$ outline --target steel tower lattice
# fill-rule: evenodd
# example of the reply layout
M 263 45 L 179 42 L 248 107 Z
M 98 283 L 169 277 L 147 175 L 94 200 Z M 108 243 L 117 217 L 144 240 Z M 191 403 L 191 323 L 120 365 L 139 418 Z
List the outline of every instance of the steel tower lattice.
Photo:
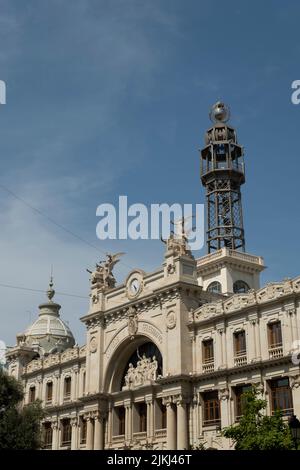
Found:
M 240 250 L 245 251 L 245 244 L 242 209 L 241 194 L 240 187 L 245 181 L 245 176 L 243 156 L 243 149 L 238 143 L 235 129 L 226 124 L 230 116 L 229 109 L 223 102 L 217 102 L 211 109 L 210 115 L 213 125 L 205 134 L 205 142 L 206 146 L 201 151 L 201 181 L 206 190 L 207 236 L 207 243 L 208 253 L 226 247 L 235 250 Z

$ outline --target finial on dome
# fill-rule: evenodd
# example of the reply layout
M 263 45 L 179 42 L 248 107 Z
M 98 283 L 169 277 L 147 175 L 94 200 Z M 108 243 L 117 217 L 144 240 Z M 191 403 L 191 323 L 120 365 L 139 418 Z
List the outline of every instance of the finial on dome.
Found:
M 55 290 L 53 288 L 53 277 L 51 274 L 49 285 L 49 287 L 47 291 L 47 296 L 50 301 L 51 301 L 55 294 Z
M 209 114 L 210 120 L 214 123 L 220 122 L 224 123 L 228 121 L 230 117 L 230 110 L 229 106 L 220 101 L 217 101 L 212 107 Z

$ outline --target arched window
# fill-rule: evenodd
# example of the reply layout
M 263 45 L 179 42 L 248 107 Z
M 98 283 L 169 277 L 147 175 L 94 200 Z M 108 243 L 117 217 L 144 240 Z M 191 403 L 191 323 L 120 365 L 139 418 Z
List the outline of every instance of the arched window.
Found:
M 207 291 L 218 294 L 221 294 L 222 290 L 221 285 L 221 283 L 217 281 L 214 281 L 210 283 L 207 288 Z
M 239 280 L 235 282 L 234 281 L 233 288 L 233 292 L 236 293 L 244 293 L 248 292 L 250 288 L 248 284 L 244 281 L 243 280 Z

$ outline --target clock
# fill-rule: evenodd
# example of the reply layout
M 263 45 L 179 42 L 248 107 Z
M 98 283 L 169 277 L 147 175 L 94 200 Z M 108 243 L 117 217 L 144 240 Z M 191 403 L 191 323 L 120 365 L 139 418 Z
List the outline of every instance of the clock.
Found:
M 129 286 L 129 288 L 131 295 L 135 296 L 136 295 L 139 293 L 141 287 L 141 283 L 139 279 L 135 278 L 133 278 L 130 283 Z
M 141 292 L 143 288 L 143 274 L 140 272 L 134 271 L 136 272 L 131 273 L 126 282 L 126 292 L 128 299 L 132 299 L 138 296 Z

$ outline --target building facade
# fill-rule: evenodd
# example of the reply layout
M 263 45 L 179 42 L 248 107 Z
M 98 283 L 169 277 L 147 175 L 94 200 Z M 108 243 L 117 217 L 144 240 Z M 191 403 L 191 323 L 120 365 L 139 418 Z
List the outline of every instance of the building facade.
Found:
M 47 293 L 48 301 L 41 305 L 38 319 L 25 333 L 17 336 L 17 345 L 7 351 L 9 373 L 22 380 L 25 388 L 25 404 L 41 398 L 46 414 L 43 425 L 45 448 L 52 449 L 186 449 L 202 445 L 219 449 L 232 449 L 232 441 L 221 436 L 221 429 L 237 421 L 243 413 L 242 393 L 254 384 L 267 402 L 266 412 L 270 414 L 279 408 L 286 417 L 293 413 L 300 418 L 300 373 L 297 361 L 292 361 L 296 341 L 300 338 L 300 277 L 260 287 L 259 276 L 264 267 L 263 258 L 245 252 L 240 186 L 245 180 L 241 148 L 238 144 L 234 129 L 226 125 L 228 110 L 221 102 L 212 109 L 214 125 L 206 134 L 206 148 L 201 152 L 202 169 L 201 173 L 207 196 L 207 229 L 208 255 L 195 260 L 182 233 L 181 237 L 169 236 L 161 266 L 155 272 L 146 273 L 140 269 L 132 270 L 122 284 L 116 285 L 112 270 L 119 256 L 107 255 L 106 261 L 96 265 L 95 271 L 91 273 L 90 303 L 88 313 L 81 318 L 86 327 L 86 345 L 77 347 L 72 334 L 59 315 L 60 306 L 53 301 L 54 291 L 51 283 Z

